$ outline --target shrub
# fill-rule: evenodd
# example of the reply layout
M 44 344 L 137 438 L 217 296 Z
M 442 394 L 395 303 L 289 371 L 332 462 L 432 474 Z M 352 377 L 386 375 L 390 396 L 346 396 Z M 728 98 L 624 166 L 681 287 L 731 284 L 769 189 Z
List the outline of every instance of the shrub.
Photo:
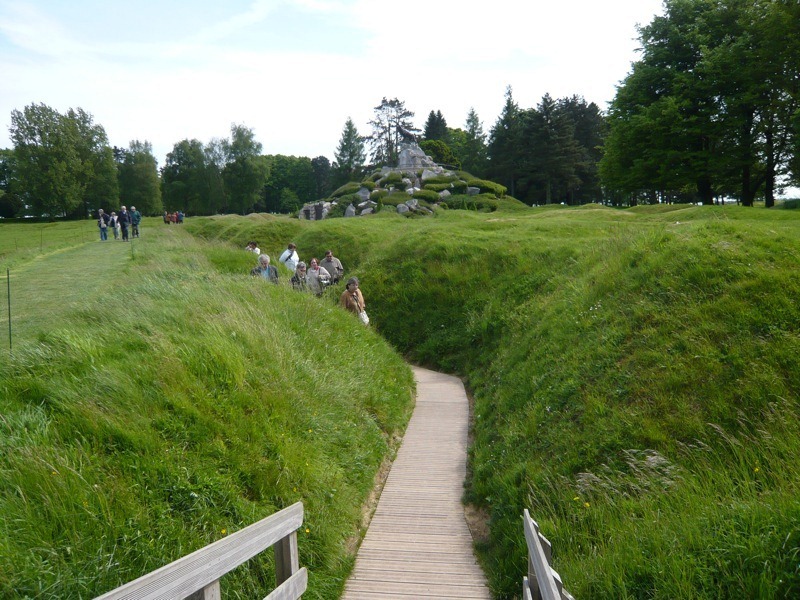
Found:
M 462 180 L 454 180 L 450 190 L 452 194 L 465 194 L 467 190 L 468 185 L 466 181 Z
M 440 175 L 433 177 L 429 178 L 424 181 L 424 185 L 426 186 L 430 184 L 450 184 L 455 182 L 459 179 L 453 175 Z
M 376 189 L 371 193 L 370 198 L 373 201 L 377 202 L 389 194 L 388 190 L 382 189 Z
M 471 210 L 481 212 L 493 212 L 497 210 L 498 206 L 498 201 L 492 196 L 483 194 L 478 196 L 458 195 L 449 196 L 445 204 L 447 208 L 459 210 Z
M 439 201 L 439 196 L 437 192 L 432 190 L 427 189 L 423 189 L 415 192 L 412 197 L 419 200 L 423 200 L 427 202 L 435 203 Z
M 361 187 L 368 189 L 369 191 L 373 191 L 374 190 L 376 186 L 375 182 L 369 179 L 365 180 L 361 182 Z
M 386 196 L 382 198 L 383 204 L 389 206 L 396 206 L 399 204 L 405 203 L 409 198 L 409 195 L 404 192 L 395 192 L 390 193 Z
M 482 193 L 490 193 L 499 198 L 505 196 L 507 189 L 506 187 L 491 181 L 479 179 L 472 179 L 467 182 L 468 186 L 479 188 Z
M 347 207 L 348 202 L 339 202 L 335 205 L 331 206 L 327 215 L 327 218 L 338 218 L 343 217 Z
M 451 189 L 451 184 L 447 183 L 433 183 L 435 184 L 426 183 L 423 187 L 424 190 L 429 190 L 437 193 L 442 191 Z
M 348 182 L 333 192 L 331 195 L 332 198 L 338 198 L 348 194 L 354 194 L 361 188 L 361 184 L 357 182 Z

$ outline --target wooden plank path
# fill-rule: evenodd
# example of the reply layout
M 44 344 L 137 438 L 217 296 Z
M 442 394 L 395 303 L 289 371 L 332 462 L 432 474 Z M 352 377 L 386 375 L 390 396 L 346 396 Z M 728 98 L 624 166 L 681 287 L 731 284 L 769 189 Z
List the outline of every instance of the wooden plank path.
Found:
M 461 499 L 466 471 L 468 424 L 468 400 L 460 379 L 413 366 L 417 387 L 416 406 L 396 459 L 392 466 L 377 507 L 358 553 L 354 570 L 346 585 L 342 600 L 385 600 L 389 598 L 420 598 L 491 599 L 484 575 L 473 554 L 471 535 L 467 526 Z

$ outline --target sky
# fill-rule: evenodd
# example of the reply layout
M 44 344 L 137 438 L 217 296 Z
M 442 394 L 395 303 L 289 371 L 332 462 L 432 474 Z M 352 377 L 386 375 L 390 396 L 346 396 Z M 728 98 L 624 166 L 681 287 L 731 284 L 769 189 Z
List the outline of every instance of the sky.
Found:
M 422 129 L 430 111 L 441 111 L 450 127 L 464 127 L 469 109 L 474 108 L 487 134 L 501 111 L 508 85 L 520 108 L 534 108 L 546 92 L 556 99 L 577 94 L 605 109 L 637 57 L 637 24 L 645 25 L 662 12 L 661 0 L 588 0 L 467 2 L 451 0 L 225 0 L 136 0 L 0 0 L 0 148 L 10 148 L 11 111 L 41 102 L 61 112 L 80 106 L 104 127 L 112 146 L 127 147 L 132 140 L 150 141 L 160 166 L 177 141 L 196 138 L 205 144 L 214 138 L 228 138 L 232 123 L 252 128 L 264 154 L 333 158 L 347 118 L 351 118 L 362 136 L 372 132 L 368 124 L 383 97 L 400 99 L 415 115 L 413 124 Z

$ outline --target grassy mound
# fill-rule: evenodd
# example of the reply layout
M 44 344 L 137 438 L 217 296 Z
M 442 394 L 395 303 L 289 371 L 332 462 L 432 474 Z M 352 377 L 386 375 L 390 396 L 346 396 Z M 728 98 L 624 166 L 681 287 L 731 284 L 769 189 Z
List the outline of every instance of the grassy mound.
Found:
M 794 597 L 800 593 L 800 466 L 800 405 L 800 323 L 795 305 L 800 294 L 800 217 L 792 211 L 770 211 L 731 207 L 644 207 L 622 211 L 590 205 L 576 209 L 553 207 L 489 213 L 444 211 L 429 219 L 374 218 L 306 224 L 293 233 L 303 255 L 331 245 L 350 273 L 358 273 L 375 327 L 404 353 L 421 363 L 466 375 L 476 399 L 469 499 L 487 511 L 492 536 L 480 549 L 498 597 L 517 595 L 526 562 L 520 515 L 527 506 L 554 546 L 555 565 L 575 597 L 640 598 Z
M 195 241 L 182 228 L 159 226 L 155 220 L 144 225 L 142 239 L 133 246 L 119 242 L 65 244 L 57 252 L 17 263 L 12 272 L 15 336 L 12 356 L 5 347 L 0 368 L 0 531 L 0 597 L 91 597 L 107 591 L 302 499 L 307 513 L 300 539 L 300 562 L 310 570 L 310 598 L 337 598 L 351 564 L 347 541 L 358 534 L 362 508 L 382 460 L 390 453 L 410 414 L 412 375 L 404 363 L 380 338 L 326 298 L 320 300 L 291 290 L 285 280 L 279 287 L 246 275 L 255 258 L 238 247 Z M 270 552 L 227 577 L 222 586 L 231 597 L 263 597 L 275 582 Z

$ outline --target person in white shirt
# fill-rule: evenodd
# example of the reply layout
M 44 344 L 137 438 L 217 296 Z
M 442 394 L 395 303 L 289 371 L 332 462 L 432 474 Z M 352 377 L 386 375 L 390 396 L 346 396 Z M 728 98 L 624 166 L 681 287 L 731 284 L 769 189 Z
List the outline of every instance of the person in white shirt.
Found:
M 287 248 L 279 258 L 279 262 L 285 265 L 291 272 L 295 271 L 300 260 L 298 253 L 296 251 L 296 245 L 293 243 L 289 243 Z
M 253 241 L 250 241 L 244 249 L 248 251 L 257 254 L 255 255 L 260 255 L 261 253 L 260 248 L 258 248 L 257 242 Z

